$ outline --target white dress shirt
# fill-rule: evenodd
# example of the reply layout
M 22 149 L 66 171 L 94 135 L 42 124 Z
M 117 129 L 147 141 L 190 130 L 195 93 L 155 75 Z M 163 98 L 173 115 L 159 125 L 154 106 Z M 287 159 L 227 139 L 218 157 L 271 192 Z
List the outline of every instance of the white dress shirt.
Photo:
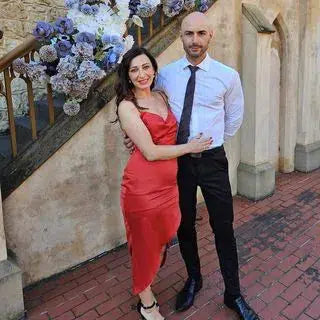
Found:
M 196 80 L 194 98 L 191 119 L 189 140 L 201 132 L 206 137 L 213 137 L 213 142 L 212 147 L 221 146 L 225 140 L 234 135 L 241 125 L 243 117 L 244 105 L 243 94 L 240 80 L 238 72 L 231 68 L 213 59 L 208 54 L 205 59 L 198 65 L 199 68 L 196 73 Z M 184 103 L 184 99 L 187 83 L 191 73 L 188 67 L 190 63 L 185 56 L 183 58 L 172 63 L 166 66 L 161 69 L 157 78 L 156 89 L 164 91 L 168 97 L 171 108 L 179 123 Z

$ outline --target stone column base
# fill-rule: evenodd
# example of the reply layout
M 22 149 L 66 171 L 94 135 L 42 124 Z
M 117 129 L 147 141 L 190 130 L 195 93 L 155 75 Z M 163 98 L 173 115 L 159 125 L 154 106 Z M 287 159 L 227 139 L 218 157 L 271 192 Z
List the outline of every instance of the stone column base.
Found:
M 9 260 L 0 261 L 0 320 L 16 320 L 22 318 L 24 314 L 24 306 L 23 295 L 21 271 L 16 264 Z
M 275 186 L 275 168 L 269 163 L 268 162 L 255 166 L 249 165 L 244 163 L 240 163 L 238 167 L 238 194 L 255 201 L 262 199 L 270 195 L 274 192 Z
M 320 141 L 318 141 L 318 142 L 307 145 L 305 145 L 297 144 L 295 150 L 295 169 L 302 172 L 309 172 L 314 170 L 320 167 Z

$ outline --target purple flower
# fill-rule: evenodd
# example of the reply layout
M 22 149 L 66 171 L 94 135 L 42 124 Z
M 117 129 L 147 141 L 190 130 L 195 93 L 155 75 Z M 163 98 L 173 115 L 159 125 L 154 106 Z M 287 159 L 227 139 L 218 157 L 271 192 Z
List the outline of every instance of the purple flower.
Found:
M 204 12 L 208 10 L 209 6 L 209 1 L 207 0 L 202 0 L 200 1 L 199 10 L 200 12 Z
M 71 19 L 68 18 L 64 18 L 60 17 L 56 20 L 55 25 L 55 30 L 62 34 L 72 34 L 72 33 L 74 30 L 73 23 Z
M 91 33 L 87 32 L 82 32 L 78 34 L 77 33 L 76 40 L 75 38 L 76 43 L 85 42 L 89 44 L 94 48 L 96 48 L 95 35 Z
M 72 45 L 69 41 L 65 40 L 61 40 L 55 44 L 55 48 L 57 51 L 59 57 L 65 57 L 70 53 Z
M 49 40 L 52 36 L 54 32 L 54 29 L 52 25 L 48 23 L 43 21 L 39 21 L 36 26 L 33 30 L 33 34 L 38 41 Z
M 116 44 L 113 48 L 113 52 L 119 55 L 123 54 L 124 50 L 125 50 L 125 46 L 123 42 L 120 42 Z
M 93 5 L 91 6 L 92 12 L 93 15 L 97 14 L 99 10 L 99 6 L 97 5 Z
M 83 12 L 83 13 L 88 15 L 93 14 L 93 11 L 90 5 L 89 4 L 85 4 L 80 7 L 80 11 Z
M 69 9 L 73 8 L 74 5 L 78 3 L 78 0 L 65 0 L 65 6 Z
M 105 57 L 102 62 L 104 70 L 108 70 L 114 68 L 119 58 L 119 55 L 115 52 L 112 50 L 110 50 Z
M 111 35 L 107 34 L 104 34 L 101 39 L 103 43 L 103 44 L 107 44 L 111 43 Z
M 114 35 L 104 34 L 101 39 L 104 44 L 110 44 L 115 45 L 121 42 L 122 39 L 118 35 Z

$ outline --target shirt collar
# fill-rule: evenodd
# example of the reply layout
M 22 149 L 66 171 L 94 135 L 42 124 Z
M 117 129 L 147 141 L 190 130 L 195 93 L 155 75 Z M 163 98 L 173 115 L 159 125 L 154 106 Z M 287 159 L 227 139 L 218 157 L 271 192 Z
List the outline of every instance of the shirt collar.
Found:
M 210 57 L 207 53 L 206 56 L 204 60 L 199 64 L 197 66 L 201 69 L 205 71 L 209 71 L 210 61 L 211 58 Z M 186 57 L 187 56 L 184 56 L 181 61 L 181 68 L 184 69 L 186 68 L 191 64 Z

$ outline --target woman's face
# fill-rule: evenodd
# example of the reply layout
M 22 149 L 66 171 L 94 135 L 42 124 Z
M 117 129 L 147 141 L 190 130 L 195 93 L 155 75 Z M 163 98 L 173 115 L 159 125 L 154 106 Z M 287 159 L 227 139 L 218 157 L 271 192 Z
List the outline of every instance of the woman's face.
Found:
M 133 86 L 139 89 L 145 89 L 150 87 L 154 79 L 155 73 L 155 71 L 149 58 L 144 54 L 143 54 L 134 58 L 131 62 L 129 69 L 129 78 L 132 82 Z

